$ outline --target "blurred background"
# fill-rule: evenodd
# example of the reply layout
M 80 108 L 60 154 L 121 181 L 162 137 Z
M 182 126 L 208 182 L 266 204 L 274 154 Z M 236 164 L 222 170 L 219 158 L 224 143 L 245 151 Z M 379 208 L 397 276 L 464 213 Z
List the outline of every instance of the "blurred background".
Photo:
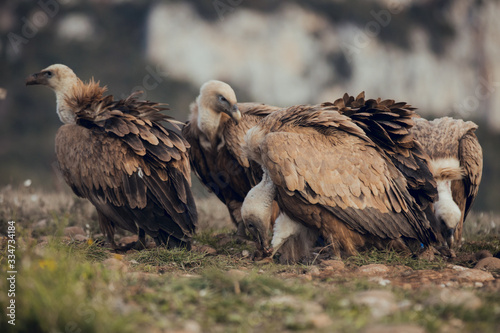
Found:
M 121 0 L 2 0 L 0 8 L 0 188 L 30 185 L 49 190 L 70 191 L 55 173 L 54 138 L 60 122 L 56 114 L 54 94 L 44 87 L 25 87 L 25 77 L 54 63 L 66 63 L 83 81 L 95 76 L 115 97 L 122 98 L 136 90 L 144 91 L 142 98 L 169 104 L 171 109 L 168 113 L 179 120 L 187 120 L 190 104 L 195 98 L 202 83 L 210 79 L 224 80 L 235 88 L 239 101 L 254 101 L 283 106 L 336 100 L 346 92 L 354 96 L 365 90 L 367 98 L 388 98 L 404 101 L 417 107 L 422 116 L 430 119 L 447 115 L 474 121 L 479 124 L 478 136 L 484 150 L 484 167 L 483 180 L 475 206 L 476 211 L 500 211 L 500 19 L 500 2 L 495 0 L 300 0 L 291 1 L 271 0 L 132 1 Z M 202 193 L 198 183 L 195 191 Z

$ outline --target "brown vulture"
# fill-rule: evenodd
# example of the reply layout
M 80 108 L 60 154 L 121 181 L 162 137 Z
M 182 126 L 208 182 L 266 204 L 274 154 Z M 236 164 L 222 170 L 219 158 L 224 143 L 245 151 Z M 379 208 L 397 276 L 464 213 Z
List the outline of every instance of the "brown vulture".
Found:
M 409 131 L 413 124 L 414 109 L 405 103 L 396 103 L 392 100 L 365 100 L 362 93 L 356 98 L 346 95 L 334 102 L 313 106 L 298 105 L 272 113 L 249 131 L 245 137 L 244 151 L 248 158 L 260 164 L 264 171 L 262 181 L 249 192 L 242 207 L 242 216 L 247 227 L 257 240 L 257 247 L 267 252 L 267 233 L 271 200 L 276 199 L 280 209 L 280 214 L 275 223 L 272 241 L 272 254 L 279 252 L 281 262 L 294 262 L 307 256 L 309 249 L 320 235 L 336 256 L 356 254 L 357 250 L 372 246 L 379 248 L 391 247 L 414 250 L 422 244 L 427 247 L 438 240 L 439 236 L 430 226 L 436 221 L 431 206 L 437 195 L 436 185 L 428 166 L 428 157 Z
M 241 206 L 248 191 L 260 181 L 262 176 L 262 168 L 242 155 L 242 146 L 246 132 L 261 120 L 272 112 L 281 108 L 261 104 L 247 103 L 238 103 L 233 89 L 227 84 L 221 81 L 211 80 L 201 86 L 200 93 L 195 102 L 191 104 L 191 112 L 189 120 L 183 128 L 182 133 L 191 146 L 190 153 L 191 166 L 203 184 L 221 200 L 227 207 L 233 222 L 237 228 L 237 235 L 242 237 L 246 234 L 241 215 Z
M 197 211 L 190 187 L 190 169 L 187 151 L 189 144 L 179 135 L 163 126 L 162 121 L 175 126 L 180 123 L 161 113 L 165 108 L 161 104 L 137 100 L 133 94 L 125 100 L 114 100 L 112 95 L 104 96 L 106 89 L 93 81 L 84 84 L 66 65 L 55 64 L 27 78 L 26 85 L 45 85 L 55 91 L 59 118 L 64 124 L 57 132 L 55 143 L 58 165 L 65 180 L 76 195 L 87 199 L 96 207 L 100 226 L 115 249 L 114 228 L 119 227 L 141 236 L 137 245 L 145 245 L 144 232 L 152 237 L 158 245 L 190 247 L 190 241 L 197 223 Z
M 413 134 L 420 142 L 430 157 L 431 169 L 437 182 L 439 198 L 434 204 L 435 212 L 441 232 L 450 247 L 461 242 L 464 221 L 472 205 L 477 194 L 482 175 L 483 158 L 481 147 L 474 132 L 478 127 L 474 122 L 459 120 L 448 117 L 444 117 L 430 121 L 420 118 L 415 119 L 415 125 L 412 129 Z

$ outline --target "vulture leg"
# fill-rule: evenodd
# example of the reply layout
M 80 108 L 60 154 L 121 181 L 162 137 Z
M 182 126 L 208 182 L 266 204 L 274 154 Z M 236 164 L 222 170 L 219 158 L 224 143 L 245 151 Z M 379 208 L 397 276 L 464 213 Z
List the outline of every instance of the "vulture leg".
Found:
M 123 250 L 127 250 L 131 249 L 139 251 L 142 250 L 146 249 L 146 245 L 145 232 L 142 228 L 139 228 L 139 231 L 138 240 L 125 245 L 120 249 Z
M 114 223 L 104 216 L 101 212 L 97 211 L 98 213 L 98 220 L 101 231 L 105 235 L 113 250 L 117 250 L 120 248 L 116 243 L 114 239 Z

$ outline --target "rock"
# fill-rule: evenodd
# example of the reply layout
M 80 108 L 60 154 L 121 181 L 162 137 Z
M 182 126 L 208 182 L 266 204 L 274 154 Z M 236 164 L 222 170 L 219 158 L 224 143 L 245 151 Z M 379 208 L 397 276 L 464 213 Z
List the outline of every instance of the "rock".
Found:
M 41 229 L 47 227 L 47 219 L 43 219 L 41 220 L 40 220 L 32 225 L 33 229 Z
M 185 332 L 194 333 L 201 333 L 202 331 L 200 324 L 193 320 L 186 320 L 183 326 Z
M 198 253 L 199 252 L 204 253 L 210 255 L 215 255 L 217 254 L 217 250 L 207 245 L 203 245 L 197 248 Z
M 230 269 L 227 273 L 227 274 L 231 279 L 236 281 L 240 281 L 246 277 L 247 275 L 248 277 L 248 273 L 237 269 Z
M 460 271 L 465 271 L 469 269 L 467 268 L 462 266 L 456 265 L 452 265 L 450 266 L 453 270 Z
M 490 251 L 486 250 L 480 250 L 482 251 L 478 251 L 475 255 L 475 259 L 478 261 L 480 261 L 482 259 L 490 257 L 494 257 L 493 256 Z
M 77 235 L 81 235 L 86 236 L 86 234 L 82 227 L 77 226 L 73 226 L 71 227 L 66 227 L 64 230 L 64 236 L 71 237 L 69 238 L 73 238 Z
M 314 275 L 319 275 L 320 273 L 320 271 L 318 267 L 316 266 L 311 266 L 308 271 L 309 274 Z
M 323 269 L 327 270 L 331 270 L 336 271 L 341 270 L 345 268 L 345 265 L 343 261 L 339 260 L 323 260 L 320 264 L 326 268 Z
M 241 252 L 243 258 L 249 257 L 250 256 L 250 252 L 247 250 L 243 250 L 242 253 Z
M 482 303 L 481 299 L 472 292 L 467 290 L 453 289 L 445 288 L 434 294 L 429 297 L 425 302 L 426 305 L 433 306 L 440 306 L 444 305 L 457 306 L 462 306 L 467 309 L 471 310 L 475 310 L 481 307 Z
M 123 272 L 127 272 L 128 268 L 122 261 L 115 258 L 110 258 L 103 261 L 102 264 L 109 269 L 113 270 L 117 270 Z
M 467 280 L 473 282 L 483 282 L 490 281 L 494 280 L 494 279 L 493 275 L 489 272 L 484 271 L 477 269 L 469 269 L 461 271 L 457 274 L 457 278 Z
M 440 329 L 440 333 L 448 333 L 463 332 L 465 327 L 465 325 L 463 321 L 457 318 L 451 318 L 445 323 L 443 325 Z
M 478 262 L 474 268 L 475 269 L 494 270 L 500 270 L 500 259 L 490 256 L 491 257 L 486 257 L 482 259 Z
M 391 281 L 387 279 L 385 279 L 379 276 L 369 277 L 369 281 L 378 283 L 378 284 L 382 286 L 386 286 L 391 284 Z
M 121 238 L 119 242 L 119 244 L 123 246 L 134 243 L 134 242 L 138 241 L 138 236 L 136 235 L 132 236 L 126 236 Z
M 374 318 L 380 318 L 388 315 L 399 309 L 394 295 L 392 292 L 384 290 L 370 290 L 368 291 L 359 292 L 354 295 L 352 300 L 354 304 L 367 306 L 370 309 L 371 313 Z
M 391 270 L 386 265 L 378 264 L 368 264 L 370 265 L 366 265 L 359 267 L 356 271 L 357 273 L 364 276 L 381 275 L 383 275 L 389 272 Z
M 273 263 L 273 258 L 269 257 L 266 257 L 260 260 L 255 262 L 257 264 L 266 264 Z
M 79 234 L 77 234 L 72 238 L 76 241 L 84 242 L 88 239 L 87 236 Z
M 409 333 L 426 333 L 425 329 L 419 326 L 408 324 L 394 324 L 384 325 L 380 324 L 378 325 L 370 326 L 365 328 L 361 333 L 402 333 L 400 332 Z
M 312 325 L 313 327 L 317 329 L 321 329 L 329 326 L 333 324 L 332 320 L 327 314 L 323 312 L 316 315 L 312 315 L 310 316 L 309 321 Z

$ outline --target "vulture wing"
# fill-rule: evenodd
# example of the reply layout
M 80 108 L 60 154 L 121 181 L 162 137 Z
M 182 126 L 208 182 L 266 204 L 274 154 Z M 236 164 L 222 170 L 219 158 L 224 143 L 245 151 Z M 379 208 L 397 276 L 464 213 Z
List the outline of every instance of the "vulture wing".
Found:
M 465 189 L 466 201 L 464 215 L 463 219 L 465 219 L 468 214 L 477 194 L 482 177 L 483 159 L 481 146 L 478 141 L 473 129 L 465 134 L 460 141 L 458 146 L 460 165 L 464 168 L 465 176 L 463 180 Z
M 188 239 L 194 232 L 197 220 L 196 208 L 190 189 L 190 171 L 187 150 L 189 146 L 182 137 L 161 125 L 159 121 L 167 121 L 176 126 L 176 122 L 159 112 L 163 109 L 154 103 L 138 101 L 132 97 L 122 101 L 113 101 L 112 97 L 108 96 L 85 104 L 85 98 L 75 99 L 73 107 L 77 110 L 77 125 L 63 125 L 56 136 L 56 151 L 60 167 L 65 179 L 77 195 L 88 198 L 104 216 L 126 230 L 137 232 L 136 224 L 161 243 L 167 243 L 171 237 L 181 241 Z
M 365 133 L 348 118 L 335 111 L 317 110 L 303 107 L 303 110 L 289 110 L 282 118 L 279 126 L 274 126 L 271 133 L 267 134 L 260 147 L 263 157 L 263 162 L 273 181 L 278 186 L 280 205 L 289 211 L 290 216 L 301 217 L 302 222 L 317 228 L 329 228 L 322 223 L 322 213 L 311 205 L 317 205 L 361 234 L 369 234 L 385 239 L 396 239 L 402 237 L 417 239 L 427 245 L 433 238 L 429 223 L 410 193 L 407 180 Z M 287 122 L 293 126 L 286 127 Z

